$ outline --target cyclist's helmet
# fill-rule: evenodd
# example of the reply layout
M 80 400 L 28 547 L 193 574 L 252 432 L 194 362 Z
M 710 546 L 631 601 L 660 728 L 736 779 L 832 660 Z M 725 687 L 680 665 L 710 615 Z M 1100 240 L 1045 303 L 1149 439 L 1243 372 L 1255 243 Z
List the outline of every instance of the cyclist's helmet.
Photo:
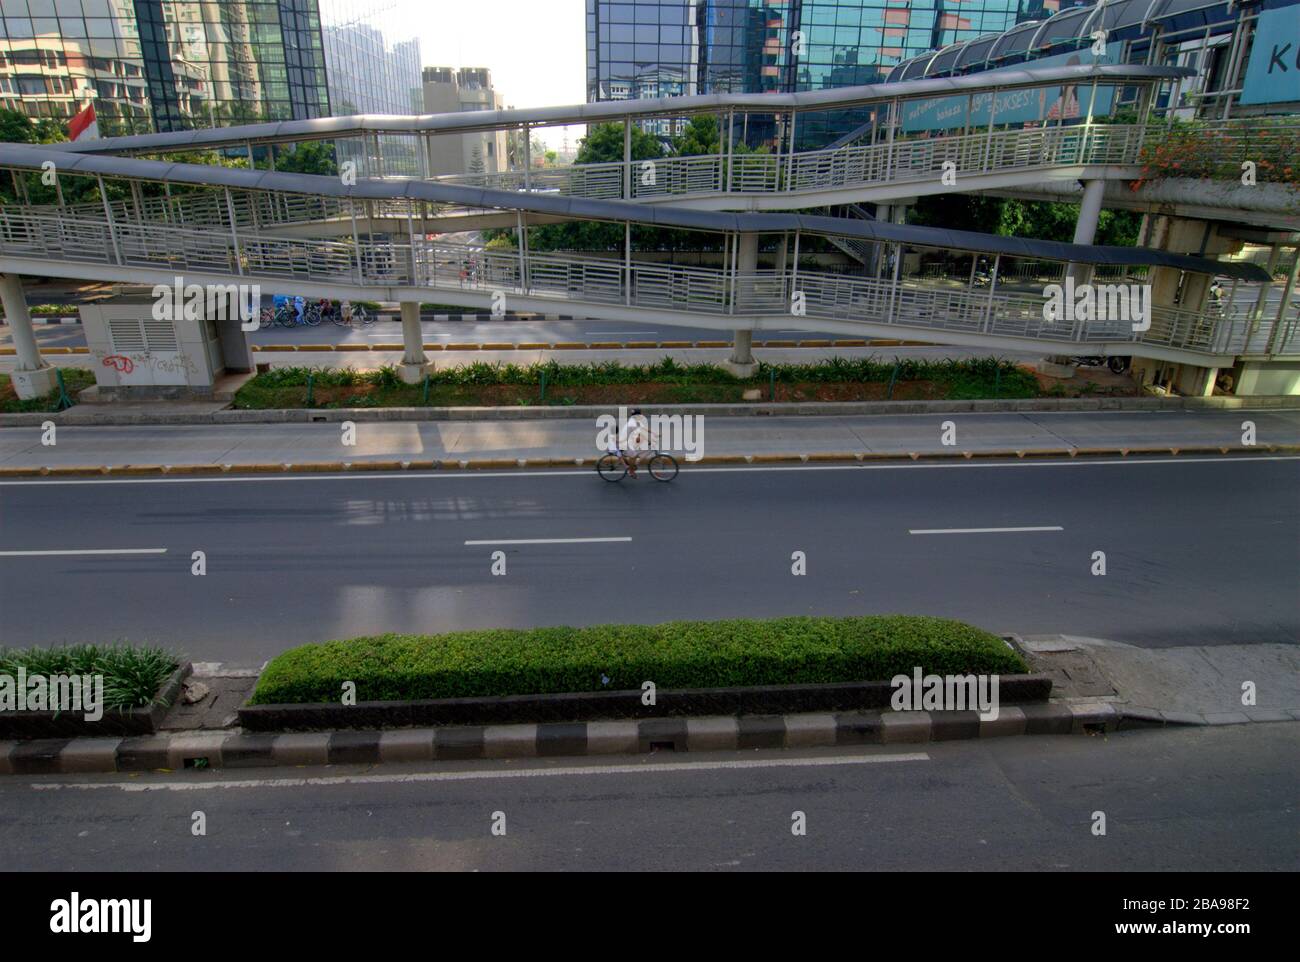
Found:
M 638 408 L 632 408 L 629 412 L 629 416 L 641 415 L 642 411 Z

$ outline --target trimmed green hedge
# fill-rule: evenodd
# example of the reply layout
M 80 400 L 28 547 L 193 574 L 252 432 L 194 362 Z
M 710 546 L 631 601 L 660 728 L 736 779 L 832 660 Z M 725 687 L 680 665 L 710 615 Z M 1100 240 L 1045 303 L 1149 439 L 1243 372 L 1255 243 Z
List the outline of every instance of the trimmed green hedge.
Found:
M 816 617 L 631 625 L 482 630 L 433 635 L 383 635 L 301 646 L 277 656 L 262 673 L 250 704 L 338 702 L 344 681 L 356 683 L 358 701 L 378 701 L 638 689 L 646 679 L 665 689 L 882 680 L 920 668 L 936 674 L 982 673 L 1019 674 L 1029 670 L 1021 658 L 998 637 L 958 621 L 920 616 L 893 615 L 838 618 Z

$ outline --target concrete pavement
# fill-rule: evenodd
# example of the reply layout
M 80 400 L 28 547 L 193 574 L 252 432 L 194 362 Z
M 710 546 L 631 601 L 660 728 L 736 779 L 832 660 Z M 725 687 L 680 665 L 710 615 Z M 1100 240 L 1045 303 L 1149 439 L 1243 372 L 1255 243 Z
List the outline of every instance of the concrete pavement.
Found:
M 427 316 L 422 321 L 426 342 L 540 342 L 677 341 L 716 340 L 729 337 L 729 333 L 714 329 L 631 323 L 594 319 L 550 320 L 540 317 L 513 317 L 479 320 L 435 320 Z M 391 315 L 381 315 L 373 324 L 356 327 L 342 327 L 327 322 L 317 326 L 273 327 L 250 332 L 249 339 L 254 345 L 317 343 L 369 343 L 402 342 L 401 320 Z M 51 323 L 49 318 L 34 314 L 34 331 L 41 346 L 85 346 L 84 331 L 79 323 Z M 780 327 L 776 330 L 756 333 L 756 340 L 841 339 L 842 335 Z M 0 347 L 12 345 L 9 328 L 0 323 Z
M 723 364 L 731 354 L 729 347 L 639 348 L 597 348 L 567 349 L 547 347 L 514 348 L 514 342 L 502 342 L 500 348 L 475 350 L 437 349 L 443 345 L 426 343 L 428 362 L 434 370 L 474 363 L 527 365 L 552 361 L 561 364 L 587 364 L 617 362 L 627 365 L 649 365 L 668 357 L 681 364 Z M 768 363 L 809 364 L 834 357 L 876 357 L 883 361 L 905 358 L 940 360 L 991 356 L 988 351 L 963 347 L 890 345 L 857 347 L 756 347 L 755 358 Z M 295 342 L 293 350 L 257 350 L 254 355 L 256 362 L 274 367 L 348 367 L 363 371 L 401 363 L 401 348 L 389 350 L 298 350 Z M 87 353 L 46 353 L 43 359 L 57 367 L 93 368 L 94 361 Z M 1042 354 L 1002 353 L 996 355 L 1020 363 L 1030 363 L 1041 358 Z M 300 343 L 317 347 L 336 347 L 340 341 L 320 335 Z M 17 362 L 15 355 L 0 355 L 0 374 L 15 369 Z M 463 335 L 463 341 L 478 346 L 489 342 L 479 332 Z M 399 333 L 373 343 L 399 345 L 402 340 Z M 727 332 L 712 332 L 712 337 L 704 339 L 717 344 L 727 339 Z
M 1294 644 L 1194 645 L 1153 650 L 1102 639 L 1058 635 L 1021 638 L 1035 669 L 1054 676 L 1053 696 L 1081 701 L 1094 698 L 1129 708 L 1143 708 L 1165 713 L 1175 720 L 1195 724 L 1192 714 L 1212 723 L 1241 723 L 1258 720 L 1285 720 L 1289 713 L 1300 713 L 1300 646 Z M 1079 671 L 1081 657 L 1085 671 Z
M 596 446 L 599 429 L 594 417 L 516 420 L 357 421 L 355 445 L 345 445 L 340 412 L 330 412 L 331 422 L 97 426 L 66 425 L 59 427 L 54 446 L 42 443 L 41 416 L 27 426 L 0 428 L 0 469 L 97 465 L 202 465 L 485 458 L 590 459 L 604 451 Z M 1068 448 L 1239 447 L 1245 421 L 1254 422 L 1258 446 L 1300 444 L 1300 410 L 1237 410 L 1225 411 L 1111 411 L 765 417 L 703 417 L 699 453 L 707 456 L 842 453 L 884 454 L 986 452 Z M 953 423 L 955 444 L 944 444 L 945 423 Z

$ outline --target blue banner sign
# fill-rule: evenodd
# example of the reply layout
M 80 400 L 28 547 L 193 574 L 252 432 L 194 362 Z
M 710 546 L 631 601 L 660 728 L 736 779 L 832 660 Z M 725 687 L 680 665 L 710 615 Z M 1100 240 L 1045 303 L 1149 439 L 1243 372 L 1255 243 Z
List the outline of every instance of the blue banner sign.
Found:
M 996 124 L 1007 124 L 1066 121 L 1086 118 L 1092 93 L 1092 84 L 1071 84 L 998 92 L 995 104 L 992 92 L 977 93 L 971 99 L 970 126 L 974 129 L 988 126 L 991 119 Z M 901 104 L 901 129 L 905 132 L 961 129 L 967 125 L 967 95 L 953 95 L 924 100 L 908 101 Z M 981 73 L 982 77 L 995 78 L 1000 71 L 1024 70 L 1026 66 L 1044 67 L 1117 62 L 1121 44 L 1115 41 L 1107 45 L 1105 54 L 1095 59 L 1089 48 L 1032 61 L 1031 65 L 1019 65 Z M 1105 116 L 1111 111 L 1115 97 L 1114 86 L 1098 86 L 1092 108 L 1093 116 Z
M 1263 104 L 1300 101 L 1300 7 L 1290 6 L 1285 8 L 1262 11 L 1258 17 L 1254 42 L 1247 67 L 1240 104 Z

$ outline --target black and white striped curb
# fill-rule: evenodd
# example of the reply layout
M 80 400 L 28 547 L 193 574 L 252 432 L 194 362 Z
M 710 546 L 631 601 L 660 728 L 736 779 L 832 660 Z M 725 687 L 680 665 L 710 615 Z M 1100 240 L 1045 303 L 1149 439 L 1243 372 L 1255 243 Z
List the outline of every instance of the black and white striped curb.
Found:
M 1240 712 L 1190 713 L 1120 706 L 1098 701 L 1003 706 L 996 720 L 982 720 L 976 711 L 880 711 L 752 716 L 695 717 L 613 721 L 292 733 L 262 733 L 213 731 L 120 738 L 50 739 L 0 743 L 0 774 L 66 774 L 166 770 L 408 762 L 731 750 L 829 747 L 876 744 L 908 744 L 1019 735 L 1085 734 L 1154 727 L 1300 721 L 1300 708 L 1283 711 L 1249 708 Z
M 223 768 L 645 753 L 655 751 L 714 751 L 914 743 L 1017 735 L 1101 732 L 1125 727 L 1123 714 L 1110 705 L 1049 703 L 1002 707 L 997 720 L 982 720 L 975 711 L 927 712 L 877 711 L 778 715 L 663 718 L 636 720 L 302 733 L 202 732 L 120 738 L 50 739 L 0 743 L 0 774 L 40 774 L 147 771 L 156 769 Z

